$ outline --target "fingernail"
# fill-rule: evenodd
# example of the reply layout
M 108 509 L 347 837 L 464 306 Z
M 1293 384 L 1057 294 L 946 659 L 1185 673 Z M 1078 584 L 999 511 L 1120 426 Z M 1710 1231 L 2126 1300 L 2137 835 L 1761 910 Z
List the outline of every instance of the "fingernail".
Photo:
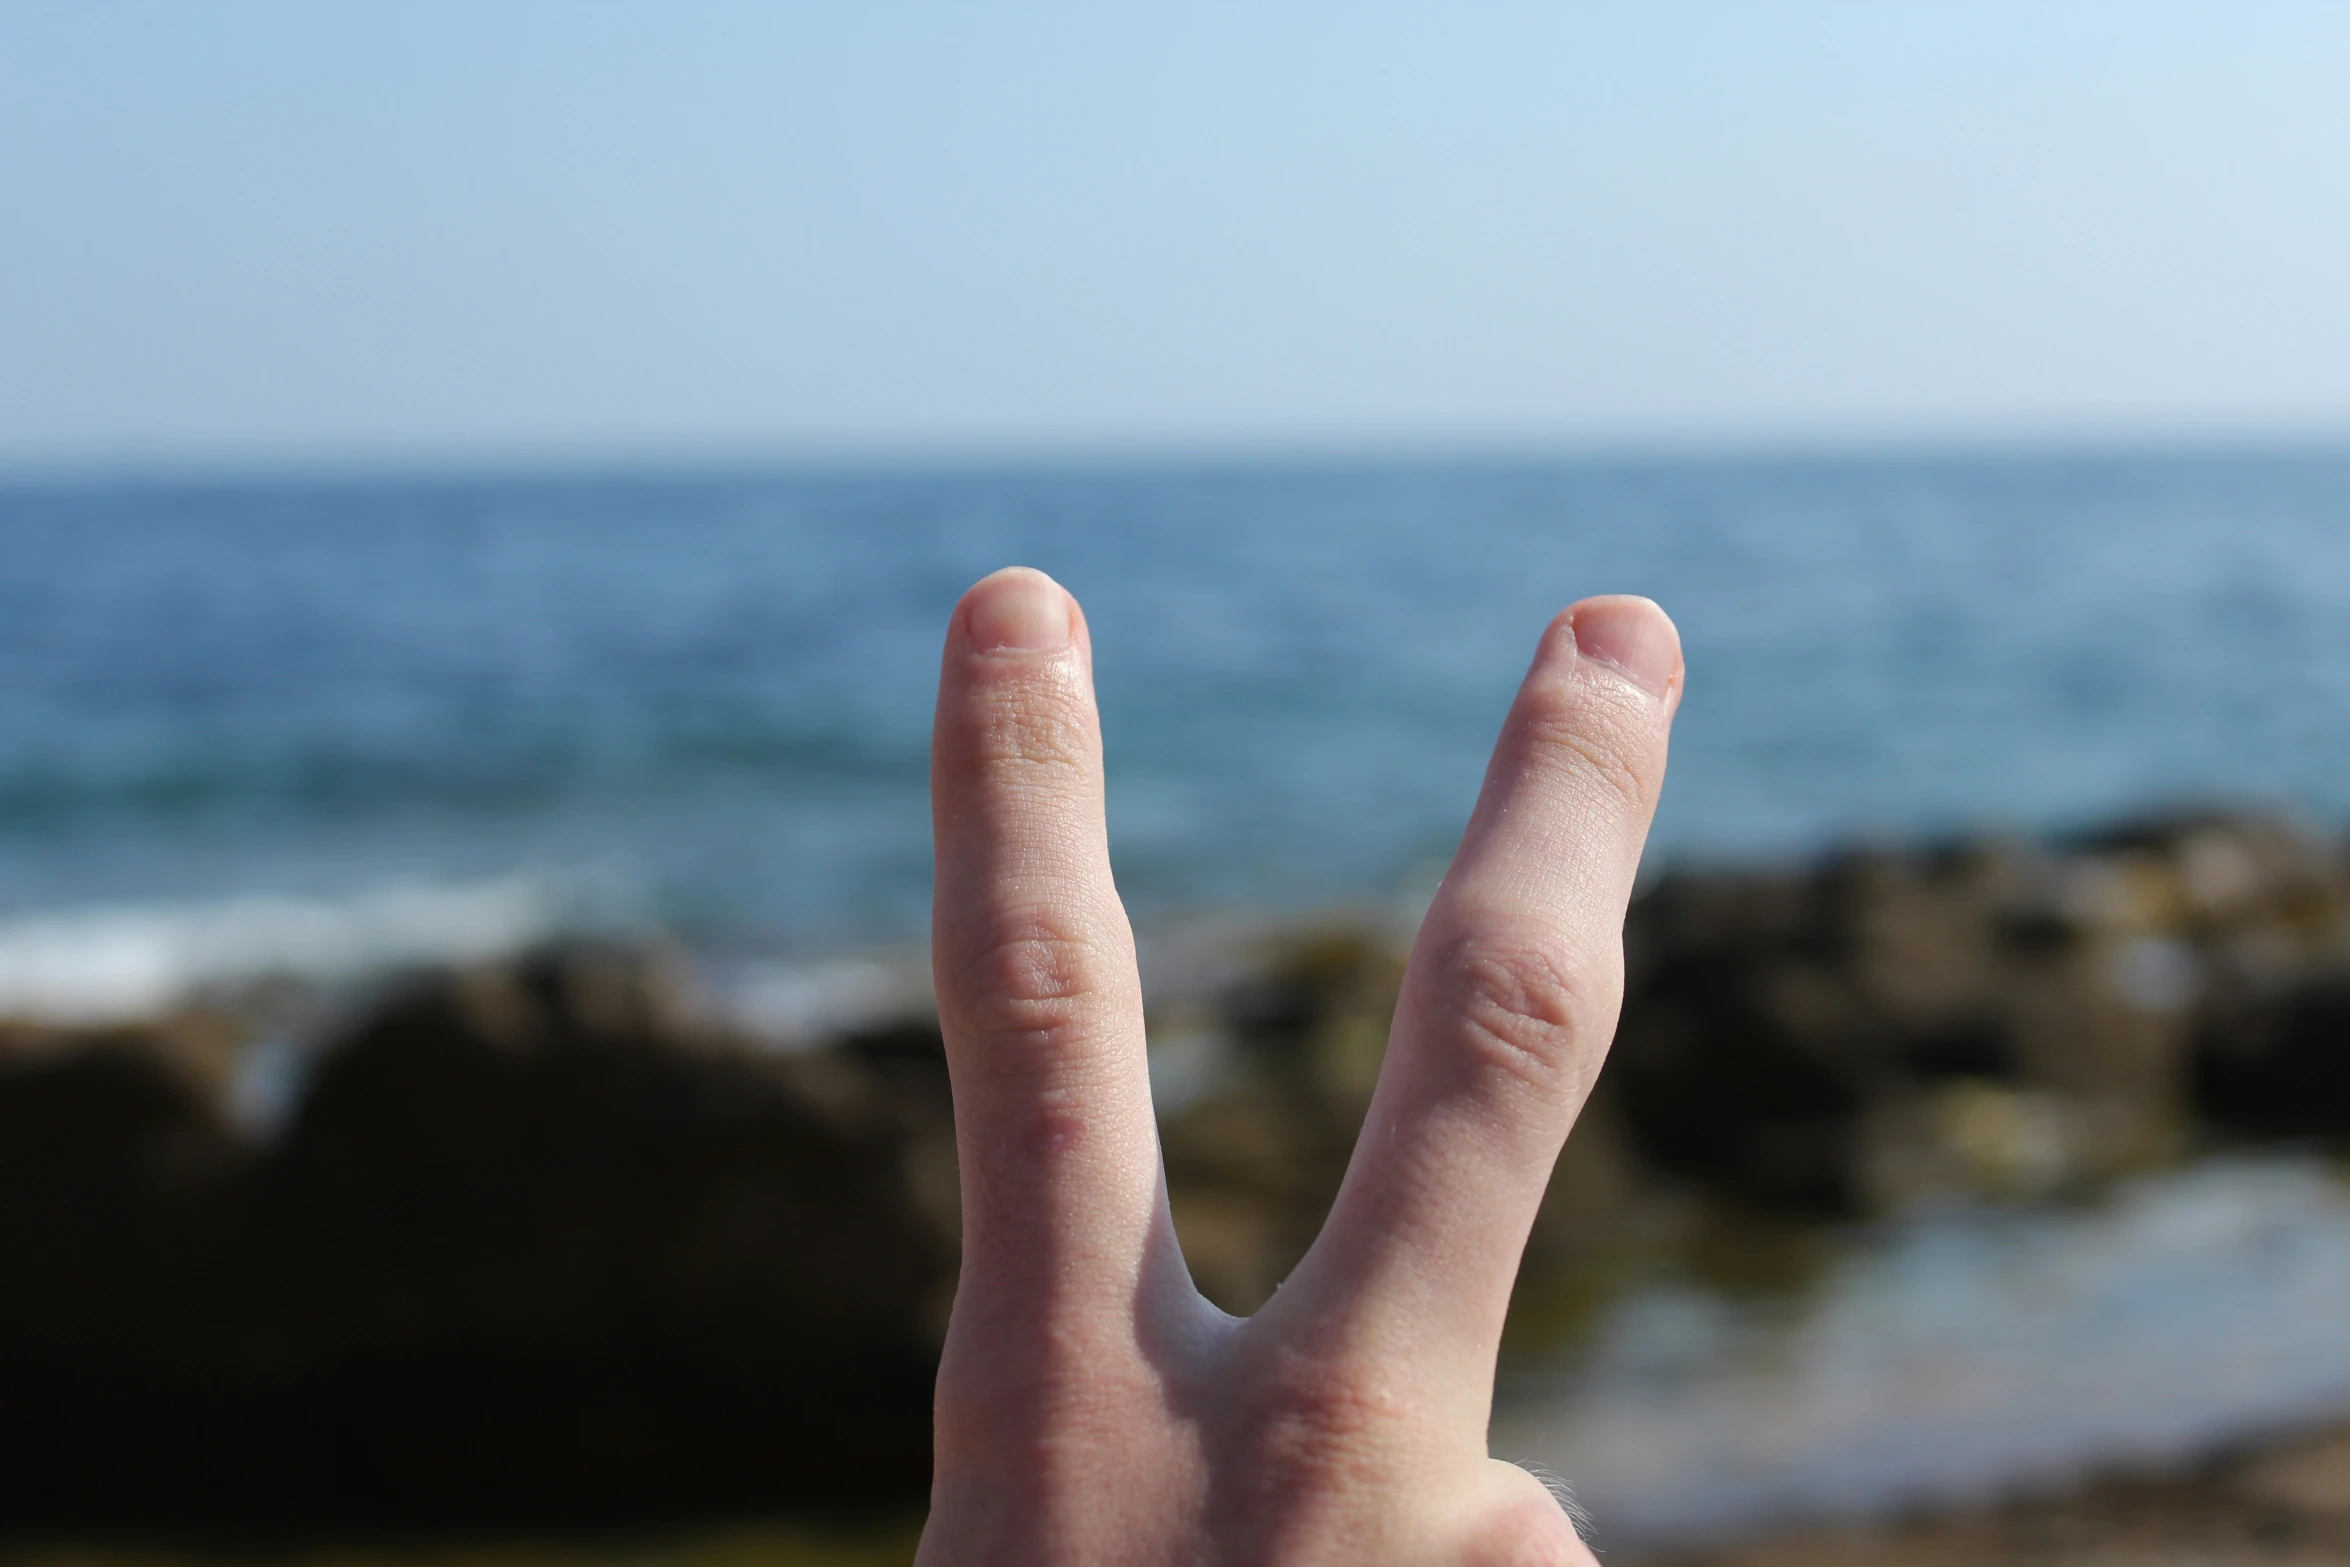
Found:
M 972 644 L 978 651 L 1049 652 L 1066 647 L 1072 638 L 1069 596 L 1046 574 L 1027 568 L 1009 568 L 984 579 L 969 593 L 967 625 Z
M 1608 665 L 1660 701 L 1668 696 L 1681 661 L 1677 630 L 1659 606 L 1644 597 L 1610 596 L 1587 601 L 1575 607 L 1570 622 L 1578 653 Z

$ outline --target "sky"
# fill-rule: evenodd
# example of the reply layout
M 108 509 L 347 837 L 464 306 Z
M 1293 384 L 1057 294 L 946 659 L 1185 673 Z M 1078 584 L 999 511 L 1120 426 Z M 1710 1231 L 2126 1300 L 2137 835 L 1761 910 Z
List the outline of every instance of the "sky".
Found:
M 287 3 L 0 0 L 0 468 L 40 471 L 130 465 L 1570 446 L 1667 447 L 2350 438 L 2350 7 L 2329 1 L 1621 0 L 1621 4 L 971 0 Z

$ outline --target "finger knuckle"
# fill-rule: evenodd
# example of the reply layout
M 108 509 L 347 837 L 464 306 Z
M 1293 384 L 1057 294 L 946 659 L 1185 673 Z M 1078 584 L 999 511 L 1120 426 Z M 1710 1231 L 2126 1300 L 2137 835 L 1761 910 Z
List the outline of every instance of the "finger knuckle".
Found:
M 1061 921 L 1038 916 L 982 944 L 960 963 L 948 992 L 952 999 L 942 1010 L 950 1027 L 967 1041 L 989 1047 L 991 1055 L 1016 1061 L 1059 1057 L 1094 1031 L 1110 968 L 1098 939 Z
M 1433 1002 L 1472 1067 L 1547 1095 L 1581 1090 L 1589 1074 L 1591 1056 L 1610 1031 L 1620 987 L 1611 972 L 1575 965 L 1553 944 L 1529 941 L 1474 939 L 1455 944 L 1438 966 Z

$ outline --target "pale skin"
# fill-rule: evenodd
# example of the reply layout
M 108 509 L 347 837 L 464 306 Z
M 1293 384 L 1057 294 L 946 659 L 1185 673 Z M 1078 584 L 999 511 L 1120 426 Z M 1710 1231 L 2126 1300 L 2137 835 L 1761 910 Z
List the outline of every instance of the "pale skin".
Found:
M 1504 726 L 1465 838 L 1415 941 L 1383 1071 L 1340 1195 L 1317 1242 L 1269 1304 L 1245 1320 L 1222 1313 L 1192 1287 L 1170 1215 L 1146 1076 L 1143 1006 L 1130 928 L 1110 875 L 1089 632 L 1074 599 L 1042 573 L 1014 567 L 979 582 L 956 608 L 946 637 L 933 752 L 936 982 L 954 1094 L 962 1177 L 965 1256 L 937 1388 L 935 1481 L 921 1567 L 1320 1567 L 1588 1567 L 1595 1560 L 1544 1485 L 1486 1450 L 1496 1356 L 1510 1290 L 1551 1167 L 1598 1072 L 1620 1008 L 1622 922 L 1665 765 L 1668 730 L 1685 680 L 1677 632 L 1654 603 L 1624 596 L 1582 600 L 1549 624 Z

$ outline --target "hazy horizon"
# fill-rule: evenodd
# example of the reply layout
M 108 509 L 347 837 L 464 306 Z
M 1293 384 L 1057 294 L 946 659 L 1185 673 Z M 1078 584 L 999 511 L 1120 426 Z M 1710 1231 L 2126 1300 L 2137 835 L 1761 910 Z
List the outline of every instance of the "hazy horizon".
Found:
M 2002 468 L 2330 463 L 2350 458 L 2350 423 L 2339 431 L 2233 433 L 2225 431 L 2148 432 L 2099 438 L 2061 431 L 1986 437 L 1703 440 L 1522 443 L 1393 439 L 1321 444 L 1272 438 L 1221 444 L 874 446 L 868 447 L 324 452 L 76 456 L 62 461 L 0 462 L 0 491 L 340 488 L 530 485 L 587 486 L 716 482 L 942 480 L 1009 478 L 1362 476 L 1423 473 L 1556 474 L 1725 470 L 1798 471 L 1813 468 Z

